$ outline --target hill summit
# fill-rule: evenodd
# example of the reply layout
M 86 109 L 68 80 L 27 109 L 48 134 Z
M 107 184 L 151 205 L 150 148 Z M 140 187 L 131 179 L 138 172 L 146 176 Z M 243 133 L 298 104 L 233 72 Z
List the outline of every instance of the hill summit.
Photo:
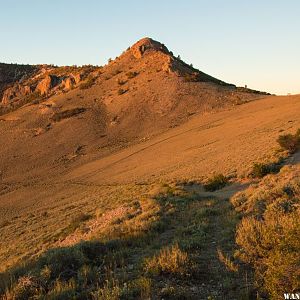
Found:
M 165 45 L 150 38 L 143 38 L 134 44 L 131 48 L 131 52 L 135 58 L 140 59 L 145 55 L 150 54 L 154 55 L 155 52 L 159 52 L 158 56 L 160 57 L 162 65 L 162 70 L 169 73 L 174 72 L 179 76 L 185 76 L 186 80 L 194 81 L 211 82 L 222 85 L 234 86 L 235 85 L 225 83 L 224 81 L 219 80 L 200 71 L 196 69 L 194 69 L 192 65 L 189 65 L 182 61 L 179 56 L 175 57 L 172 52 L 168 50 L 168 49 Z
M 102 68 L 94 67 L 89 65 L 80 67 L 75 66 L 69 67 L 58 67 L 51 65 L 35 65 L 37 66 L 6 64 L 1 63 L 0 66 L 0 97 L 2 106 L 1 109 L 5 112 L 17 108 L 42 96 L 51 96 L 61 91 L 65 92 L 70 90 L 89 77 L 90 81 L 96 78 L 98 73 L 91 73 Z M 179 77 L 183 77 L 186 81 L 195 82 L 209 82 L 234 88 L 235 86 L 215 78 L 204 73 L 183 62 L 179 56 L 175 57 L 164 44 L 147 37 L 140 40 L 130 47 L 120 57 L 113 61 L 113 65 L 118 64 L 131 63 L 140 63 L 155 66 L 157 72 L 160 70 L 169 74 L 174 73 Z M 129 58 L 133 58 L 138 61 L 134 62 Z M 248 92 L 254 92 L 250 90 L 245 90 Z

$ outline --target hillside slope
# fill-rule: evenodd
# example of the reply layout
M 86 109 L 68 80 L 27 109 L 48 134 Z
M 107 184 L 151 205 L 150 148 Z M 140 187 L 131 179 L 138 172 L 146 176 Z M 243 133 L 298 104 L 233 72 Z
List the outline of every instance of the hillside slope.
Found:
M 73 148 L 69 156 L 62 157 L 60 161 L 51 161 L 53 155 L 52 151 L 61 143 L 62 151 L 68 151 L 63 146 L 64 140 L 56 139 L 56 144 L 51 148 L 46 148 L 40 155 L 54 166 L 45 172 L 44 166 L 38 167 L 40 163 L 35 161 L 36 148 L 32 145 L 24 149 L 33 156 L 25 159 L 14 149 L 6 148 L 2 150 L 2 171 L 13 155 L 17 166 L 7 165 L 7 169 L 1 180 L 0 211 L 2 222 L 9 222 L 11 226 L 1 229 L 1 237 L 8 242 L 13 237 L 16 244 L 28 245 L 29 248 L 19 253 L 23 255 L 31 249 L 39 249 L 38 245 L 43 237 L 43 224 L 51 223 L 49 237 L 54 236 L 68 224 L 78 209 L 83 212 L 94 212 L 96 208 L 106 209 L 107 205 L 113 207 L 122 201 L 137 197 L 134 191 L 150 187 L 157 182 L 161 182 L 202 179 L 217 171 L 229 175 L 244 176 L 255 161 L 265 161 L 278 147 L 276 140 L 279 134 L 294 132 L 300 127 L 299 115 L 300 107 L 300 96 L 268 98 L 235 107 L 229 110 L 212 114 L 195 116 L 188 122 L 149 140 L 105 156 L 101 157 L 86 153 L 84 149 Z M 36 228 L 29 244 L 25 241 L 32 233 L 20 234 L 23 230 L 22 220 L 33 215 Z M 6 247 L 0 250 L 1 261 L 11 265 L 10 257 L 15 257 L 14 250 Z M 65 132 L 80 129 L 79 125 L 75 128 L 64 127 Z M 81 143 L 90 136 L 81 135 Z M 28 168 L 24 174 L 21 166 Z M 43 243 L 41 250 L 48 246 Z M 2 121 L 6 124 L 14 121 Z M 43 217 L 46 210 L 48 217 Z M 70 206 L 71 210 L 64 210 Z M 31 170 L 27 165 L 32 165 Z M 13 232 L 8 228 L 14 228 Z
M 266 96 L 264 93 L 239 88 L 221 81 L 193 68 L 174 56 L 164 45 L 150 39 L 146 38 L 139 41 L 117 58 L 103 67 L 62 67 L 44 66 L 36 71 L 33 76 L 18 82 L 4 91 L 2 102 L 3 112 L 7 112 L 0 119 L 0 134 L 6 145 L 0 152 L 0 170 L 3 181 L 39 180 L 60 174 L 70 167 L 106 156 L 117 150 L 146 140 L 169 129 L 184 123 L 196 114 L 202 115 L 227 108 Z
M 163 298 L 178 299 L 252 299 L 256 294 L 252 272 L 230 260 L 235 248 L 235 229 L 240 220 L 239 212 L 234 210 L 227 199 L 257 181 L 248 175 L 255 162 L 269 162 L 285 153 L 277 144 L 279 134 L 295 133 L 300 126 L 300 95 L 282 97 L 235 87 L 195 69 L 174 56 L 163 44 L 147 38 L 138 42 L 104 67 L 58 67 L 48 66 L 38 67 L 21 79 L 15 77 L 3 85 L 0 124 L 0 135 L 3 147 L 0 148 L 0 297 L 8 299 L 36 297 L 58 299 L 159 299 Z M 204 191 L 203 182 L 217 172 L 226 175 L 232 181 L 225 188 L 214 192 Z M 295 164 L 299 162 L 299 152 L 288 157 L 283 163 Z

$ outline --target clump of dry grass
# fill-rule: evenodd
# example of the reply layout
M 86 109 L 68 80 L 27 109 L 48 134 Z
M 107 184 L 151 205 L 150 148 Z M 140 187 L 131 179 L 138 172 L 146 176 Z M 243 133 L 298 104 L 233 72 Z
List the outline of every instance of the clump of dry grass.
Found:
M 228 178 L 222 174 L 218 174 L 208 179 L 207 183 L 204 185 L 204 189 L 207 191 L 208 191 L 212 192 L 222 188 L 225 187 L 228 182 Z
M 173 275 L 186 276 L 190 275 L 191 269 L 192 264 L 189 258 L 188 253 L 181 250 L 178 244 L 175 244 L 169 247 L 162 248 L 159 253 L 150 259 L 146 259 L 145 264 L 145 270 L 146 272 L 154 275 L 165 274 Z
M 267 175 L 270 174 L 278 173 L 281 167 L 282 166 L 278 163 L 254 163 L 253 166 L 251 174 L 252 177 L 257 178 L 262 178 Z
M 36 278 L 32 276 L 28 275 L 19 278 L 16 284 L 12 290 L 7 290 L 5 294 L 5 299 L 9 300 L 16 299 L 28 299 L 36 294 L 39 290 L 39 285 Z
M 233 272 L 237 272 L 238 270 L 238 265 L 237 265 L 231 260 L 229 256 L 225 254 L 219 249 L 217 249 L 217 252 L 219 260 L 225 265 L 226 269 Z
M 236 209 L 245 215 L 237 228 L 236 241 L 240 248 L 236 255 L 242 260 L 253 265 L 255 269 L 256 279 L 261 289 L 272 297 L 276 298 L 285 291 L 295 292 L 299 287 L 299 277 L 300 245 L 299 234 L 300 236 L 300 183 L 299 179 L 300 171 L 300 167 L 284 167 L 279 174 L 266 177 L 257 185 L 253 185 L 246 190 L 235 195 L 231 200 Z

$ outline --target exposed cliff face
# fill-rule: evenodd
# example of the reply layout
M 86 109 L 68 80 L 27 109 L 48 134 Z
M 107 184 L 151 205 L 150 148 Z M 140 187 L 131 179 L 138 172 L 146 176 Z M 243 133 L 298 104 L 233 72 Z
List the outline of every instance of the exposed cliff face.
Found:
M 20 66 L 20 70 L 17 65 L 0 64 L 1 68 L 0 69 L 0 114 L 13 110 L 29 102 L 38 98 L 43 98 L 52 96 L 56 94 L 69 91 L 79 85 L 82 81 L 86 79 L 89 74 L 97 68 L 92 66 L 74 67 L 56 67 L 48 65 L 34 66 Z
M 58 85 L 61 81 L 62 80 L 58 77 L 54 75 L 47 75 L 46 77 L 39 82 L 35 90 L 41 94 L 42 95 L 48 95 L 52 89 Z

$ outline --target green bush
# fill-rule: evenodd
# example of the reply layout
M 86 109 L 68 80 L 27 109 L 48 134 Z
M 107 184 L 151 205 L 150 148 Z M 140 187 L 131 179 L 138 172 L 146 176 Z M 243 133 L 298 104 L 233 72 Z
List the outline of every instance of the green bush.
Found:
M 206 184 L 204 185 L 204 189 L 207 191 L 212 192 L 222 188 L 225 187 L 228 182 L 228 178 L 222 174 L 218 174 L 208 180 Z
M 109 260 L 108 256 L 113 254 L 119 245 L 105 244 L 95 241 L 89 242 L 83 242 L 71 247 L 64 247 L 51 249 L 41 255 L 38 259 L 27 264 L 10 272 L 10 279 L 4 286 L 0 286 L 0 298 L 5 295 L 7 299 L 65 299 L 73 299 L 74 294 L 81 295 L 80 299 L 90 299 L 86 295 L 91 293 L 85 290 L 86 285 L 94 288 L 98 287 L 98 283 L 102 285 L 106 282 L 102 276 L 104 271 L 111 272 L 112 264 L 115 260 Z
M 151 299 L 152 280 L 149 278 L 142 276 L 128 283 L 127 288 L 122 290 L 120 298 L 125 300 L 130 299 Z

